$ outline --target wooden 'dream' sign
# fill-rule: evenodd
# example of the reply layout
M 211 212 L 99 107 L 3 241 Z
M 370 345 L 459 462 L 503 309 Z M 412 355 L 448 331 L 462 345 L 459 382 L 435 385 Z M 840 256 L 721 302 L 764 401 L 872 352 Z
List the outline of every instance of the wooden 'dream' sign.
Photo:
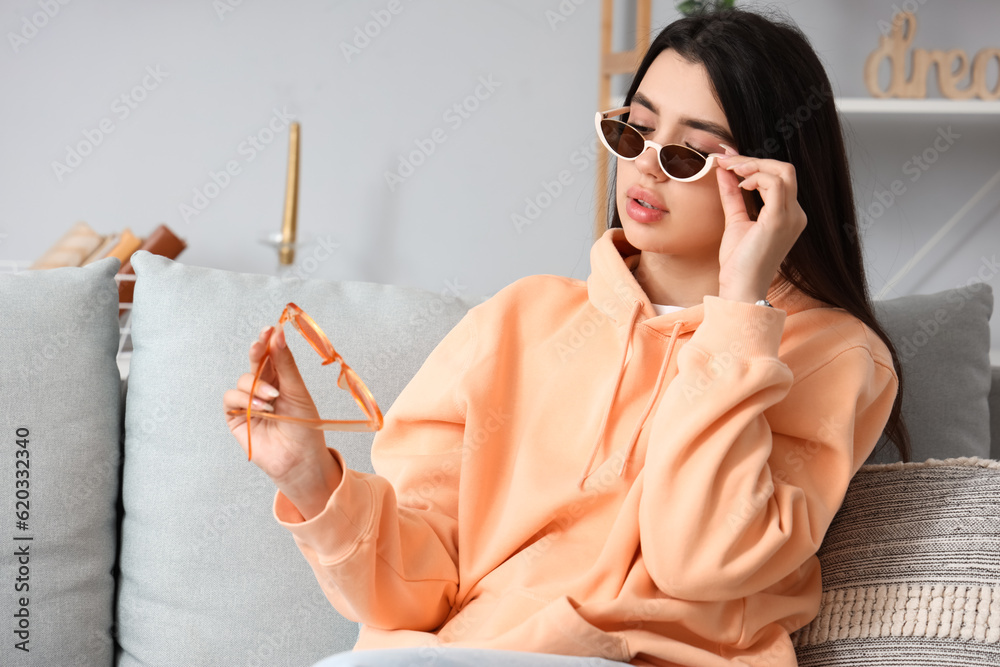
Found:
M 952 99 L 969 99 L 976 97 L 986 100 L 1000 99 L 1000 72 L 991 90 L 987 81 L 987 72 L 992 60 L 996 59 L 1000 70 L 1000 48 L 986 48 L 979 51 L 971 61 L 971 78 L 968 87 L 959 89 L 957 85 L 970 76 L 970 59 L 962 49 L 938 50 L 912 49 L 911 79 L 906 78 L 907 53 L 916 33 L 917 23 L 914 13 L 902 12 L 895 15 L 890 33 L 881 37 L 879 45 L 869 56 L 865 65 L 865 82 L 870 93 L 877 98 L 927 98 L 927 81 L 930 68 L 936 64 L 939 88 L 944 97 Z M 883 59 L 888 59 L 891 67 L 889 86 L 884 90 L 880 88 L 878 80 L 879 68 Z

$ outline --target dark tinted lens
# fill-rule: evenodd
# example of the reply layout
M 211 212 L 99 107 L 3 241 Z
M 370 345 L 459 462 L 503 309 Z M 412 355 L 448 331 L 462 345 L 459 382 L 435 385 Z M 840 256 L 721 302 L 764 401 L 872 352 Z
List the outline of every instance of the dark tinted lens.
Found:
M 706 158 L 697 152 L 682 146 L 670 145 L 663 148 L 660 152 L 660 160 L 664 169 L 669 175 L 679 178 L 690 178 L 699 172 L 705 166 Z
M 620 121 L 608 120 L 603 120 L 600 125 L 604 136 L 612 150 L 622 157 L 629 158 L 636 158 L 641 152 L 645 143 L 642 136 L 632 127 Z

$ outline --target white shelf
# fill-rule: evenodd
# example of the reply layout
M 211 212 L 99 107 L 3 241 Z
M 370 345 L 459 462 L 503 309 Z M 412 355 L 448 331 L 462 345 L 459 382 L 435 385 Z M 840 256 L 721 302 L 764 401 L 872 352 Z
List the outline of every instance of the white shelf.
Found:
M 1000 115 L 1000 101 L 936 99 L 838 98 L 836 104 L 839 111 L 846 114 L 937 114 Z

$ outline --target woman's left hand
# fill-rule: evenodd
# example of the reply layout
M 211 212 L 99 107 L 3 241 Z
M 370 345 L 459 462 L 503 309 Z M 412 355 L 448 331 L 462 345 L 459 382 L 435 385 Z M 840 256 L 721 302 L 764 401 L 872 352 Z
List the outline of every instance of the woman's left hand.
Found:
M 725 229 L 720 246 L 719 297 L 752 302 L 765 296 L 780 265 L 806 225 L 807 218 L 797 199 L 796 173 L 793 165 L 781 161 L 730 154 L 724 157 L 718 157 L 716 173 L 725 217 Z M 754 221 L 748 214 L 743 194 L 751 190 L 758 190 L 765 204 Z M 740 182 L 737 175 L 745 178 Z

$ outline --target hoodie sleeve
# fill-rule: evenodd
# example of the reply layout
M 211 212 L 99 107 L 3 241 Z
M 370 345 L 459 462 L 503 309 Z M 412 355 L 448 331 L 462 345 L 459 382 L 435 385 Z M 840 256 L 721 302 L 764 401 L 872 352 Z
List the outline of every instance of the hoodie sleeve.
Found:
M 465 394 L 462 387 L 477 342 L 472 310 L 440 342 L 386 413 L 383 428 L 376 434 L 371 448 L 375 475 L 349 470 L 339 452 L 330 450 L 345 473 L 322 513 L 307 521 L 279 490 L 274 503 L 274 517 L 291 533 L 331 603 L 345 618 L 381 629 L 431 630 L 442 624 L 450 612 L 458 586 L 457 559 L 457 510 L 459 477 L 465 421 Z
M 836 328 L 829 318 L 808 335 L 796 336 L 794 348 L 785 355 L 796 366 L 792 369 L 777 357 L 787 315 L 782 310 L 706 296 L 704 320 L 677 356 L 678 373 L 665 391 L 651 423 L 639 517 L 642 554 L 646 568 L 659 588 L 672 597 L 699 601 L 737 599 L 764 590 L 796 572 L 818 550 L 831 521 L 841 505 L 850 480 L 877 443 L 893 406 L 898 382 L 883 343 L 857 321 Z M 800 318 L 817 317 L 806 311 Z

